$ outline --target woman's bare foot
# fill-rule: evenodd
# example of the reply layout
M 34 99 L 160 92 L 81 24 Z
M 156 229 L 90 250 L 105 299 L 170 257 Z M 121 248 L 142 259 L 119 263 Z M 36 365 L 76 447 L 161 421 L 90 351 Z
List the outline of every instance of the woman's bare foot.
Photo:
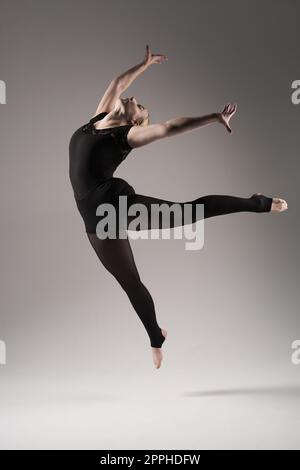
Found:
M 153 359 L 154 364 L 156 369 L 160 368 L 163 357 L 162 348 L 159 348 L 151 347 Z M 161 329 L 162 333 L 165 338 L 167 337 L 167 330 L 163 329 Z
M 286 201 L 283 199 L 276 197 L 274 197 L 272 201 L 272 204 L 270 212 L 282 212 L 288 209 L 288 205 Z M 253 195 L 260 195 L 263 193 L 256 193 Z

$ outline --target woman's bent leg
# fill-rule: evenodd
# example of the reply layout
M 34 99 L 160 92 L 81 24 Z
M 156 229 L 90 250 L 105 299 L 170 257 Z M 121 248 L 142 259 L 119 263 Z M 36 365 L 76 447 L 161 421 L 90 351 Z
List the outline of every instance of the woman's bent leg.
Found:
M 151 295 L 146 287 L 141 280 L 137 269 L 131 247 L 128 238 L 116 239 L 99 239 L 95 233 L 87 233 L 88 238 L 98 257 L 107 270 L 115 277 L 128 296 L 131 303 L 143 324 L 148 334 L 150 341 L 152 347 L 160 348 L 165 339 L 157 322 L 154 303 Z

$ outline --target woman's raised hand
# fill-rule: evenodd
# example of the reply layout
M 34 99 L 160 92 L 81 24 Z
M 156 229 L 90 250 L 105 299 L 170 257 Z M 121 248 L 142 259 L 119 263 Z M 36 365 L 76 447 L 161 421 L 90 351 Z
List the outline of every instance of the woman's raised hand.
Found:
M 232 131 L 229 125 L 229 122 L 231 118 L 235 113 L 237 109 L 237 104 L 232 104 L 230 103 L 226 105 L 225 106 L 223 110 L 219 115 L 220 122 L 225 125 L 226 129 L 231 133 Z
M 163 54 L 152 54 L 150 49 L 149 45 L 146 45 L 146 54 L 144 59 L 144 63 L 147 67 L 148 66 L 155 63 L 161 63 L 166 60 L 168 60 L 167 56 Z

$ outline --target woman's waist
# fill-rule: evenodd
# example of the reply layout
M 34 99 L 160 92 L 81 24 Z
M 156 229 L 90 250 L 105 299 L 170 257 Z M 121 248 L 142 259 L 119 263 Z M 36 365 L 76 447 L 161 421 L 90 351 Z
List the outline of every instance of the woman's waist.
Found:
M 107 177 L 96 181 L 96 183 L 85 192 L 83 194 L 79 194 L 75 191 L 74 190 L 74 195 L 75 199 L 79 201 L 82 200 L 87 199 L 91 193 L 92 194 L 96 189 L 103 187 L 109 183 L 113 180 L 113 177 Z

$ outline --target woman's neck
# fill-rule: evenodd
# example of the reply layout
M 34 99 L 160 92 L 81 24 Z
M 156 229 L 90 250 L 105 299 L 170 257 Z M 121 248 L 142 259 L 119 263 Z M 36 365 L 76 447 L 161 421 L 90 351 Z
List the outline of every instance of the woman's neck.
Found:
M 113 110 L 102 120 L 101 121 L 106 124 L 108 124 L 112 126 L 120 126 L 129 124 L 129 122 L 125 115 L 123 113 L 119 112 L 117 112 Z

